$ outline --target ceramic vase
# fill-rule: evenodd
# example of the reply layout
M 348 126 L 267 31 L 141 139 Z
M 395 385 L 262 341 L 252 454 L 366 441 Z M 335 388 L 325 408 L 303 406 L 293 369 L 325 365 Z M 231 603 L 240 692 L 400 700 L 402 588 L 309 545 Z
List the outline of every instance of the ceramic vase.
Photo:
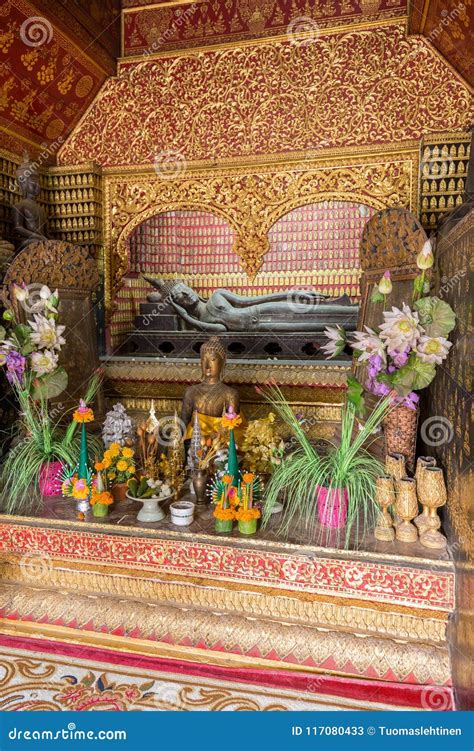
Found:
M 416 542 L 418 537 L 417 529 L 412 522 L 418 512 L 418 503 L 416 489 L 416 480 L 408 477 L 404 477 L 396 481 L 396 510 L 399 517 L 400 521 L 396 528 L 396 539 L 403 542 Z
M 400 453 L 387 453 L 385 459 L 385 466 L 387 474 L 392 476 L 395 480 L 399 480 L 406 476 L 406 467 L 405 456 Z
M 374 531 L 374 535 L 377 540 L 384 541 L 393 541 L 395 538 L 395 534 L 392 517 L 389 511 L 389 507 L 395 505 L 395 491 L 393 478 L 389 475 L 385 475 L 376 478 L 376 502 L 380 510 L 377 524 Z
M 256 533 L 257 529 L 257 519 L 252 519 L 247 521 L 238 521 L 238 528 L 240 533 L 246 535 L 251 535 Z
M 41 467 L 39 475 L 39 488 L 42 495 L 47 496 L 62 496 L 61 484 L 62 485 L 61 479 L 63 468 L 63 463 L 59 461 L 45 462 Z
M 111 488 L 111 492 L 115 503 L 125 501 L 127 494 L 128 487 L 127 483 L 115 483 Z
M 89 498 L 85 498 L 87 499 L 77 500 L 76 503 L 76 512 L 81 513 L 85 514 L 89 511 L 91 507 L 90 503 Z
M 424 456 L 419 456 L 416 465 L 415 477 L 417 481 L 417 487 L 418 499 L 420 502 L 420 489 L 422 480 L 422 476 L 424 467 L 432 466 L 436 466 L 436 460 L 434 457 Z M 422 511 L 416 518 L 414 522 L 421 534 L 427 526 L 429 519 L 429 506 L 423 505 Z
M 438 530 L 441 524 L 437 510 L 447 502 L 447 493 L 442 469 L 434 466 L 423 467 L 421 474 L 419 490 L 419 498 L 423 506 L 427 507 L 429 511 L 428 516 L 428 521 L 420 536 L 420 543 L 425 547 L 433 549 L 443 549 L 447 544 L 446 537 Z
M 159 504 L 163 501 L 167 500 L 172 496 L 145 498 L 137 498 L 128 493 L 126 497 L 130 500 L 138 502 L 143 504 L 142 508 L 137 515 L 137 520 L 141 522 L 157 522 L 163 520 L 166 516 Z
M 346 488 L 333 488 L 329 489 L 318 485 L 316 490 L 317 498 L 318 518 L 320 524 L 325 527 L 332 528 L 340 528 L 344 526 L 347 518 L 348 502 L 348 492 Z
M 388 412 L 387 416 L 383 419 L 383 425 L 386 453 L 399 453 L 405 456 L 408 470 L 413 472 L 414 466 L 417 428 L 419 409 L 411 409 L 401 404 L 399 404 Z
M 196 506 L 204 506 L 206 503 L 206 491 L 208 479 L 208 475 L 207 470 L 203 469 L 195 469 L 192 474 L 192 484 L 196 498 Z

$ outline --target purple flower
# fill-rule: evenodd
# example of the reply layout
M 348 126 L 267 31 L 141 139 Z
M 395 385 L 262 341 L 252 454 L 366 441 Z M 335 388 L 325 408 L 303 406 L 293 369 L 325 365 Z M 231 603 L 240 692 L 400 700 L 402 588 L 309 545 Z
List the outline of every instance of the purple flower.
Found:
M 394 373 L 397 369 L 394 365 L 389 365 L 387 368 L 387 372 L 390 374 Z
M 377 354 L 372 354 L 368 361 L 369 363 L 368 372 L 369 378 L 375 378 L 375 377 L 381 369 L 383 362 L 381 356 Z
M 391 391 L 390 387 L 386 384 L 381 382 L 375 381 L 374 384 L 374 388 L 373 386 L 372 392 L 374 395 L 383 397 L 387 396 L 390 392 Z
M 407 362 L 410 349 L 408 348 L 401 352 L 395 351 L 389 353 L 393 359 L 394 363 L 397 368 L 403 367 Z
M 404 406 L 405 406 L 411 409 L 415 410 L 418 402 L 419 402 L 419 395 L 412 391 L 407 395 L 403 401 Z
M 22 384 L 24 371 L 26 366 L 26 358 L 16 351 L 12 351 L 7 354 L 6 361 L 7 372 L 6 375 L 10 383 L 17 381 Z

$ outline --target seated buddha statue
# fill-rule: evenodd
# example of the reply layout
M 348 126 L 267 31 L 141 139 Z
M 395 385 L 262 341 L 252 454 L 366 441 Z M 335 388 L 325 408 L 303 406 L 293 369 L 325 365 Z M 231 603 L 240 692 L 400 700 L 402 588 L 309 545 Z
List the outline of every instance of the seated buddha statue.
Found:
M 230 405 L 238 414 L 240 405 L 238 391 L 222 382 L 226 358 L 226 350 L 220 339 L 216 336 L 212 336 L 201 346 L 200 353 L 202 376 L 202 381 L 187 388 L 183 400 L 181 416 L 182 423 L 186 426 L 185 440 L 191 438 L 193 429 L 194 415 L 198 415 L 199 423 L 202 437 L 207 438 L 217 433 L 220 427 L 221 417 Z
M 19 252 L 25 248 L 31 243 L 46 240 L 46 214 L 36 200 L 40 192 L 39 178 L 35 164 L 30 161 L 27 153 L 25 152 L 23 162 L 18 168 L 16 173 L 22 199 L 13 207 L 13 220 L 16 244 L 16 251 Z

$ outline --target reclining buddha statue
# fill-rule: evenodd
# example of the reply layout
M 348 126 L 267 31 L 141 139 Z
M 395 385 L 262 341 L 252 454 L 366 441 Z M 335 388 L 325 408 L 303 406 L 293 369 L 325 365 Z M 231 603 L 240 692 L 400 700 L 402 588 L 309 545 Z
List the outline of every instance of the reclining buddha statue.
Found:
M 314 290 L 304 290 L 296 289 L 255 296 L 243 296 L 225 289 L 216 289 L 206 301 L 195 291 L 181 280 L 166 280 L 144 277 L 159 292 L 149 294 L 147 298 L 149 302 L 168 302 L 188 329 L 212 332 L 223 332 L 227 331 L 240 332 L 301 332 L 322 331 L 328 323 L 356 322 L 358 306 L 352 304 L 347 294 L 335 299 Z

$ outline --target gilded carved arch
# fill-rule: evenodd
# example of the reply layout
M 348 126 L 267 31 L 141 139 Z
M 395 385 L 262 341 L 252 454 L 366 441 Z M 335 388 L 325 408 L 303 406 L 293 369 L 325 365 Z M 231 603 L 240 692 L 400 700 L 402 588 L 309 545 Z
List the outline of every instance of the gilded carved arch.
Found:
M 201 169 L 191 165 L 182 173 L 172 179 L 161 179 L 150 169 L 105 175 L 105 289 L 107 310 L 110 314 L 115 295 L 128 268 L 127 238 L 132 230 L 148 217 L 164 211 L 180 209 L 196 209 L 211 212 L 224 218 L 236 232 L 234 250 L 240 257 L 243 269 L 251 279 L 258 273 L 269 248 L 268 231 L 278 219 L 298 206 L 325 200 L 344 200 L 363 203 L 379 210 L 389 207 L 400 207 L 416 210 L 416 185 L 419 153 L 411 148 L 382 156 L 373 154 L 351 156 L 348 164 L 340 165 L 331 160 L 302 158 L 290 163 L 258 164 Z

